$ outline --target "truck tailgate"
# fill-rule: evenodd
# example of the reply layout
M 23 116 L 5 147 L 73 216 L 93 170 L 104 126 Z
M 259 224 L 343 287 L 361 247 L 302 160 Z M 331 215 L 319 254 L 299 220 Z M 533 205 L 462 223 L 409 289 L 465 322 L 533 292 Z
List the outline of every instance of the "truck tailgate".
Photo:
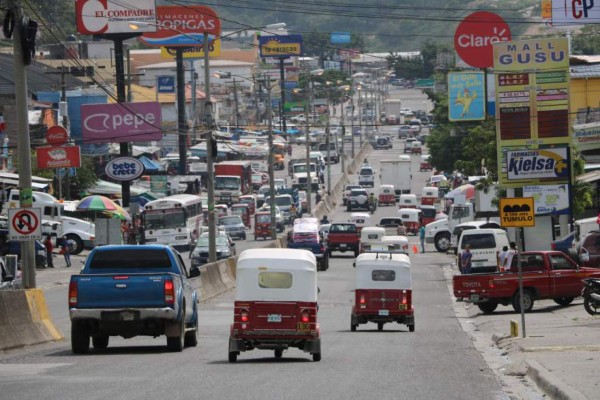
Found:
M 76 308 L 138 308 L 165 307 L 165 298 L 164 281 L 172 279 L 170 274 L 156 274 L 129 274 L 115 275 L 111 274 L 91 275 L 74 275 L 71 280 L 77 282 L 78 301 Z
M 474 294 L 480 295 L 486 293 L 488 293 L 495 287 L 490 285 L 490 282 L 493 281 L 494 276 L 487 274 L 469 274 L 467 275 L 455 275 L 453 278 L 453 289 L 455 297 L 460 298 L 468 297 Z

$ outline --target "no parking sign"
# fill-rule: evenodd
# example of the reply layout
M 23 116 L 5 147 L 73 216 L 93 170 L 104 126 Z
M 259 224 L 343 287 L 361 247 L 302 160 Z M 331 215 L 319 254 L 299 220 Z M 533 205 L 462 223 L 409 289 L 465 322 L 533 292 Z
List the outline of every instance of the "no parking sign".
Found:
M 36 240 L 42 240 L 41 219 L 41 208 L 27 208 L 25 209 L 9 209 L 8 215 L 9 217 L 9 240 L 15 240 L 22 241 L 35 239 Z

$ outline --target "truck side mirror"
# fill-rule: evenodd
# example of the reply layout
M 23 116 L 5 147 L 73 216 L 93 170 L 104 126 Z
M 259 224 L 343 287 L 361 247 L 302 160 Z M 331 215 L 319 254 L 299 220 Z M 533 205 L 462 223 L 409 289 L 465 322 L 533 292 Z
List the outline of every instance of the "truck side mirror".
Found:
M 589 253 L 586 249 L 582 247 L 579 255 L 579 259 L 581 263 L 588 262 L 590 261 Z
M 190 278 L 193 278 L 201 276 L 201 272 L 199 268 L 200 267 L 192 267 L 190 270 Z

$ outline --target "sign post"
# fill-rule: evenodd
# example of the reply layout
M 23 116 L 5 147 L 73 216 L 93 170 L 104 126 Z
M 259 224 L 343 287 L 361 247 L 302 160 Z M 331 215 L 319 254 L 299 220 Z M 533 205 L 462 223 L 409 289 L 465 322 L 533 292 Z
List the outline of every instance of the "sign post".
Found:
M 521 242 L 520 237 L 520 227 L 531 227 L 535 226 L 535 218 L 534 197 L 528 197 L 526 198 L 500 198 L 499 206 L 501 222 L 501 227 L 516 227 L 516 241 L 518 249 Z M 521 260 L 519 250 L 517 250 L 517 259 L 519 290 L 519 296 L 522 330 L 522 337 L 526 338 L 526 329 L 523 299 L 523 282 Z

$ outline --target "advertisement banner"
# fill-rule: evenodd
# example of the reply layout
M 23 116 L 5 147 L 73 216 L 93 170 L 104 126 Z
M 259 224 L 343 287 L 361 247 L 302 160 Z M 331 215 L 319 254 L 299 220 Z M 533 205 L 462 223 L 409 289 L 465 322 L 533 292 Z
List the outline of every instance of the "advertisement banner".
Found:
M 552 0 L 551 12 L 552 24 L 554 26 L 592 24 L 597 24 L 600 18 L 600 4 L 596 3 L 592 0 L 573 0 L 569 1 L 565 0 Z
M 349 32 L 331 32 L 330 37 L 330 43 L 333 44 L 347 44 L 351 43 L 351 33 Z
M 302 46 L 303 42 L 301 35 L 283 35 L 281 36 L 260 36 L 259 41 L 260 57 L 268 57 L 283 58 L 293 56 L 300 56 L 303 54 L 303 50 Z
M 568 214 L 569 202 L 567 185 L 548 185 L 526 186 L 523 187 L 523 197 L 532 197 L 534 200 L 534 207 L 535 215 L 553 215 Z
M 449 121 L 472 121 L 485 119 L 485 101 L 486 97 L 484 76 L 484 72 L 448 72 Z
M 160 75 L 162 76 L 157 76 L 157 93 L 175 93 L 176 88 L 175 81 L 175 76 L 173 75 Z
M 77 31 L 81 34 L 106 34 L 140 32 L 154 32 L 157 28 L 156 9 L 154 0 L 106 0 L 102 1 L 94 0 L 76 0 L 75 5 Z M 135 26 L 132 26 L 132 22 L 136 22 Z
M 542 70 L 557 70 L 568 68 L 569 64 L 568 41 L 566 38 L 552 38 L 550 39 L 536 39 L 502 42 L 497 42 L 493 44 L 494 64 L 494 70 L 497 72 L 521 72 L 525 70 L 541 71 Z
M 204 39 L 204 33 L 209 33 L 209 41 L 214 39 L 221 34 L 221 23 L 215 11 L 209 7 L 205 6 L 185 5 L 187 6 L 160 6 L 156 7 L 157 23 L 158 28 L 154 32 L 144 33 L 140 38 L 141 41 L 150 46 L 167 46 L 171 47 L 188 46 L 202 46 Z
M 73 168 L 81 167 L 81 154 L 79 146 L 65 146 L 63 147 L 51 146 L 36 147 L 37 169 L 44 169 L 67 168 L 75 167 Z
M 477 11 L 464 18 L 457 27 L 454 37 L 454 47 L 457 53 L 462 60 L 469 65 L 476 68 L 490 68 L 493 64 L 493 44 L 500 42 L 507 42 L 511 40 L 511 33 L 509 25 L 497 14 L 486 11 Z
M 596 123 L 581 124 L 573 126 L 573 143 L 576 147 L 578 151 L 584 151 L 600 149 L 600 123 L 596 122 Z
M 567 161 L 567 148 L 552 148 L 550 149 L 542 149 L 536 150 L 532 149 L 526 150 L 507 151 L 506 158 L 506 164 L 502 166 L 502 173 L 506 172 L 507 178 L 510 181 L 539 180 L 568 181 L 569 167 Z
M 133 142 L 144 142 L 162 139 L 161 116 L 161 105 L 157 102 L 143 102 L 138 103 L 92 104 L 85 104 L 81 106 L 82 138 L 85 143 L 110 143 Z
M 189 47 L 183 47 L 183 59 L 203 59 L 204 55 L 203 43 L 202 43 Z M 221 40 L 209 36 L 209 57 L 213 57 L 221 55 Z M 176 49 L 171 47 L 161 47 L 161 58 L 166 59 L 174 59 L 176 56 Z

